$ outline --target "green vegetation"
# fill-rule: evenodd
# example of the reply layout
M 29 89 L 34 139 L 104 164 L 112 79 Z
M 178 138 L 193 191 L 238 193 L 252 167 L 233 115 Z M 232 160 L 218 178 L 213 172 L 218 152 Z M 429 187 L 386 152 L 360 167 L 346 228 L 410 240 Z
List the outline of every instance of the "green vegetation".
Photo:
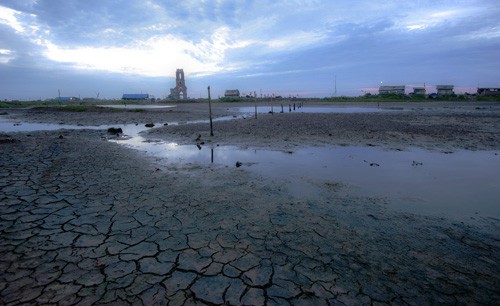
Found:
M 217 100 L 220 102 L 243 102 L 247 100 L 247 99 L 240 98 L 236 97 L 222 97 Z
M 45 109 L 49 107 L 53 109 L 61 111 L 78 112 L 82 112 L 99 109 L 103 109 L 103 108 L 91 105 L 87 106 L 87 105 L 60 105 L 54 106 L 49 105 L 45 106 L 33 107 L 35 109 Z
M 277 103 L 281 101 L 291 102 L 296 101 L 333 102 L 421 102 L 444 101 L 456 102 L 477 101 L 483 101 L 500 102 L 500 96 L 487 96 L 465 95 L 461 94 L 457 95 L 444 96 L 431 98 L 426 95 L 380 95 L 366 94 L 362 96 L 352 97 L 345 96 L 318 98 L 274 98 L 273 101 Z M 74 102 L 67 102 L 55 100 L 36 101 L 0 101 L 0 109 L 19 108 L 54 108 L 61 111 L 83 112 L 100 110 L 113 111 L 125 111 L 122 109 L 110 108 L 97 106 L 98 104 L 121 105 L 127 105 L 128 103 L 121 100 L 89 100 Z M 219 102 L 254 102 L 254 98 L 236 97 L 220 97 L 222 98 L 212 100 Z M 203 98 L 184 101 L 181 103 L 207 103 L 208 99 Z M 131 109 L 125 110 L 131 112 L 144 112 L 147 110 L 139 108 L 140 109 Z M 257 102 L 270 101 L 269 97 L 265 99 L 258 98 Z
M 29 107 L 46 105 L 47 103 L 48 102 L 36 101 L 28 101 L 24 102 L 18 101 L 12 101 L 6 102 L 0 102 L 0 108 L 22 108 Z
M 477 98 L 476 96 L 476 101 L 500 101 L 500 96 L 478 96 Z
M 65 111 L 80 112 L 84 112 L 92 110 L 95 110 L 104 109 L 104 108 L 92 105 L 66 105 L 64 106 L 60 106 L 55 108 L 58 110 Z

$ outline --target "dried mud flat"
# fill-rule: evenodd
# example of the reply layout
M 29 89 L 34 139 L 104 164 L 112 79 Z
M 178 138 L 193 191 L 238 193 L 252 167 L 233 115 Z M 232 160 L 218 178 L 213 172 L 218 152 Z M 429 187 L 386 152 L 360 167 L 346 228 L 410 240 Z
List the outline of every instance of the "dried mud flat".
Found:
M 208 304 L 309 304 L 320 305 L 399 304 L 403 305 L 448 304 L 496 304 L 500 299 L 500 253 L 499 220 L 488 218 L 478 220 L 474 225 L 441 218 L 433 218 L 394 212 L 385 207 L 383 198 L 366 198 L 353 193 L 340 182 L 317 181 L 321 191 L 314 197 L 294 197 L 278 182 L 241 169 L 193 164 L 168 164 L 106 140 L 106 130 L 64 130 L 50 132 L 4 133 L 0 135 L 0 269 L 0 304 L 113 304 L 117 305 Z M 169 139 L 182 143 L 193 143 L 199 134 L 206 144 L 231 144 L 288 150 L 307 145 L 375 145 L 390 149 L 418 146 L 434 150 L 499 150 L 500 112 L 499 104 L 448 104 L 438 105 L 404 105 L 405 111 L 361 114 L 261 114 L 259 118 L 215 123 L 214 138 L 207 135 L 207 124 L 171 125 L 150 131 L 147 137 Z M 60 113 L 24 110 L 8 111 L 9 117 L 27 121 L 75 124 L 111 124 L 184 121 L 203 119 L 207 105 L 184 105 L 172 111 L 90 113 Z M 216 105 L 216 115 L 231 115 L 227 105 Z

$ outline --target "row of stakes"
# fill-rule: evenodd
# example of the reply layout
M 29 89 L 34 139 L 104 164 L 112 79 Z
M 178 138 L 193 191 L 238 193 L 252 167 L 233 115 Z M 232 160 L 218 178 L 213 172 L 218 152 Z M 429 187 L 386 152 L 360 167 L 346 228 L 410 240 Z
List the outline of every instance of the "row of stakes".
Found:
M 209 112 L 210 126 L 210 136 L 214 136 L 213 131 L 212 115 L 211 104 L 211 100 L 210 87 L 209 85 L 207 89 L 208 91 Z M 289 112 L 292 112 L 292 104 L 293 106 L 293 110 L 299 109 L 303 107 L 303 102 L 301 102 L 296 104 L 296 103 L 290 104 L 288 105 L 289 109 Z M 255 117 L 257 120 L 257 107 L 256 98 L 255 101 Z M 271 111 L 268 113 L 274 114 L 274 107 L 271 101 Z M 284 113 L 284 106 L 281 102 L 281 112 L 279 113 Z
M 299 109 L 303 107 L 303 103 L 301 102 L 299 103 L 293 103 L 293 110 Z M 257 104 L 255 99 L 255 117 L 257 120 Z M 271 111 L 268 113 L 273 114 L 274 114 L 274 107 L 271 103 Z M 284 113 L 284 106 L 285 105 L 281 104 L 281 112 L 279 113 Z M 289 112 L 293 111 L 292 110 L 292 104 L 288 104 Z

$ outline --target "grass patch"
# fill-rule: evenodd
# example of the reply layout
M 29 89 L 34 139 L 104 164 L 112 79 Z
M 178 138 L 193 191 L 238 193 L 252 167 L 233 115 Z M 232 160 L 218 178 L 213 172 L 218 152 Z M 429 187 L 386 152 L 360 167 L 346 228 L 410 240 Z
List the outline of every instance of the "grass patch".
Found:
M 239 102 L 246 101 L 243 98 L 235 97 L 222 97 L 217 100 L 220 102 Z
M 94 105 L 66 105 L 58 106 L 49 105 L 45 106 L 41 106 L 33 107 L 33 109 L 38 110 L 52 110 L 64 112 L 82 112 L 103 111 L 120 111 L 119 109 L 113 108 L 102 107 Z
M 100 107 L 95 106 L 79 105 L 68 105 L 64 106 L 56 107 L 57 110 L 65 111 L 82 112 L 91 111 L 89 110 L 103 109 Z

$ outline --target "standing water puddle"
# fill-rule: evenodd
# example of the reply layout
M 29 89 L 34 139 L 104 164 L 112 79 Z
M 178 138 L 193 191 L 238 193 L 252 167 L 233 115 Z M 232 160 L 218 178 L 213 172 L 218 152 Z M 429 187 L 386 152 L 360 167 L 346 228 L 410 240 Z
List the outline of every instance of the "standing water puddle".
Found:
M 241 169 L 249 170 L 265 176 L 280 180 L 289 188 L 292 194 L 301 197 L 314 198 L 320 190 L 319 185 L 334 185 L 338 183 L 355 188 L 361 195 L 387 198 L 389 207 L 398 210 L 419 214 L 460 218 L 477 216 L 500 218 L 500 175 L 500 153 L 491 151 L 467 151 L 463 150 L 448 154 L 413 148 L 406 151 L 387 151 L 372 147 L 312 147 L 299 149 L 291 153 L 287 152 L 258 149 L 242 149 L 230 146 L 211 147 L 159 142 L 143 142 L 132 139 L 123 141 L 126 145 L 144 151 L 153 156 L 165 158 L 169 164 L 184 163 L 214 164 L 235 167 L 237 162 L 242 162 Z
M 342 184 L 356 189 L 359 194 L 387 198 L 389 207 L 398 210 L 426 215 L 469 218 L 474 216 L 500 218 L 500 151 L 468 151 L 462 150 L 449 154 L 413 148 L 406 151 L 387 151 L 373 147 L 315 147 L 298 149 L 291 153 L 258 149 L 242 149 L 230 146 L 213 147 L 177 144 L 159 141 L 147 141 L 138 134 L 147 129 L 144 125 L 119 125 L 128 136 L 115 142 L 146 152 L 150 155 L 165 158 L 168 163 L 185 163 L 214 164 L 235 167 L 237 162 L 243 163 L 240 168 L 282 181 L 289 189 L 292 195 L 302 197 L 313 198 L 321 192 L 320 186 Z M 0 118 L 0 131 L 5 132 L 69 129 L 107 129 L 109 126 L 77 126 L 52 124 L 18 123 Z M 218 120 L 229 120 L 229 118 L 221 118 Z
M 400 110 L 400 109 L 383 108 L 365 107 L 349 107 L 327 106 L 323 107 L 313 106 L 294 107 L 293 104 L 283 104 L 283 112 L 285 113 L 289 112 L 308 113 L 365 113 L 382 112 Z M 257 105 L 257 113 L 264 113 L 273 112 L 278 113 L 282 111 L 281 104 L 274 105 Z M 248 114 L 255 113 L 255 107 L 241 107 L 236 109 L 242 113 Z
M 129 134 L 137 136 L 140 132 L 146 129 L 143 125 L 130 124 L 122 125 L 105 125 L 95 126 L 73 125 L 59 124 L 37 123 L 29 123 L 4 119 L 0 117 L 0 132 L 21 132 L 44 131 L 52 131 L 65 129 L 68 130 L 78 130 L 85 129 L 100 130 L 107 129 L 111 127 L 121 127 L 126 130 L 127 130 Z

